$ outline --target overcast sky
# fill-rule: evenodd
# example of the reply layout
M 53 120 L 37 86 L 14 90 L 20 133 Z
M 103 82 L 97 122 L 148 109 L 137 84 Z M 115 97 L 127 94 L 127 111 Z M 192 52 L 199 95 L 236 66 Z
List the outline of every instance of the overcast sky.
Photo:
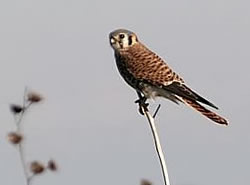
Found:
M 165 100 L 159 100 L 150 103 L 153 110 L 160 102 L 162 106 L 156 120 L 162 144 L 168 165 L 170 180 L 172 185 L 250 185 L 249 175 L 250 155 L 250 120 L 249 116 L 250 90 L 249 84 L 250 36 L 250 2 L 243 0 L 212 0 L 208 1 L 190 0 L 149 1 L 119 0 L 104 1 L 88 0 L 37 0 L 1 0 L 0 5 L 0 80 L 1 87 L 0 100 L 0 185 L 24 185 L 24 178 L 17 150 L 6 141 L 6 135 L 15 128 L 12 116 L 9 111 L 8 103 L 21 103 L 24 87 L 27 86 L 45 96 L 45 101 L 30 110 L 24 120 L 26 158 L 29 162 L 36 159 L 44 162 L 53 157 L 58 162 L 60 169 L 56 174 L 49 173 L 36 179 L 34 185 L 54 184 L 66 185 L 73 184 L 138 185 L 142 178 L 148 179 L 156 185 L 162 184 L 162 178 L 158 159 L 153 146 L 152 137 L 148 124 L 143 116 L 139 115 L 135 104 L 136 94 L 121 78 L 116 68 L 112 50 L 109 45 L 108 33 L 118 28 L 126 28 L 135 32 L 141 41 L 167 61 L 172 68 L 183 77 L 188 85 L 220 108 L 218 112 L 229 120 L 231 124 L 227 128 L 219 126 L 184 105 L 179 106 Z

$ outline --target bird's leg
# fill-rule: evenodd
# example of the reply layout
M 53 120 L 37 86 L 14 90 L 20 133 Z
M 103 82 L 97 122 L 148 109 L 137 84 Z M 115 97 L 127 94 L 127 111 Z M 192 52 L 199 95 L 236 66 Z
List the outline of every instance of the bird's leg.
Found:
M 144 96 L 143 97 L 141 93 L 137 91 L 137 92 L 139 99 L 136 100 L 135 103 L 138 103 L 139 107 L 139 110 L 140 114 L 144 115 L 142 108 L 144 108 L 145 111 L 148 111 L 148 107 L 149 103 L 146 103 L 147 98 Z

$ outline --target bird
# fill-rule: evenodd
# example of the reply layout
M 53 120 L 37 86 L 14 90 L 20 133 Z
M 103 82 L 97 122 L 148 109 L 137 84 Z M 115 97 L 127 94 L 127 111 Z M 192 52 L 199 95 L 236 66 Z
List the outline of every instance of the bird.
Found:
M 154 52 L 152 51 L 141 42 L 138 39 L 137 35 L 133 32 L 126 29 L 119 29 L 112 31 L 109 35 L 109 40 L 110 44 L 114 51 L 114 55 L 117 67 L 120 74 L 123 78 L 131 87 L 135 89 L 139 97 L 144 99 L 144 103 L 148 99 L 154 99 L 157 97 L 162 97 L 167 99 L 175 103 L 179 104 L 180 102 L 185 104 L 199 112 L 206 117 L 211 120 L 220 125 L 228 126 L 228 122 L 226 119 L 214 112 L 213 112 L 202 105 L 203 104 L 212 108 L 217 109 L 219 108 L 195 92 L 190 88 L 189 88 L 181 77 L 169 67 L 167 63 Z

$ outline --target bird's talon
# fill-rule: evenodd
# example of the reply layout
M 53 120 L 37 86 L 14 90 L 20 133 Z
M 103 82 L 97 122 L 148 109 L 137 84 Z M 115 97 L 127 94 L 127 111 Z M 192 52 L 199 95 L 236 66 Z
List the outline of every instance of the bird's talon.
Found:
M 138 103 L 139 107 L 139 113 L 142 115 L 144 115 L 144 112 L 145 111 L 149 111 L 148 110 L 149 103 L 146 103 L 146 98 L 144 97 L 142 98 L 141 98 L 135 101 L 135 103 Z M 144 110 L 143 112 L 143 108 Z
M 139 108 L 139 113 L 142 115 L 144 115 L 141 105 Z
M 139 99 L 138 99 L 133 103 L 138 103 L 139 104 L 141 100 Z

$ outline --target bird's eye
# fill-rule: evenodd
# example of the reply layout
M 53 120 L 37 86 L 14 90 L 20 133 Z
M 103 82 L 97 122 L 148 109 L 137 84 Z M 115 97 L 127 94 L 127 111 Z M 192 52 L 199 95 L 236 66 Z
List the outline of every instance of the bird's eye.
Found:
M 119 37 L 121 39 L 122 39 L 126 36 L 124 34 L 120 34 Z

